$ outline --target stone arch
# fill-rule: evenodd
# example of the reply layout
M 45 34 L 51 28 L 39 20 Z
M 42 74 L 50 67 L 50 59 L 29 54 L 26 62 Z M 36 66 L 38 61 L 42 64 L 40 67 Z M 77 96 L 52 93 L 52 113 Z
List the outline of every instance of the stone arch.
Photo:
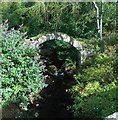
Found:
M 38 48 L 40 44 L 44 43 L 46 41 L 51 40 L 55 40 L 53 39 L 57 40 L 61 40 L 67 42 L 77 49 L 78 51 L 78 62 L 77 66 L 80 67 L 84 60 L 88 57 L 88 53 L 86 52 L 84 48 L 85 46 L 86 45 L 81 43 L 75 39 L 71 37 L 66 34 L 65 34 L 58 32 L 56 33 L 51 33 L 43 35 L 40 37 L 34 37 L 30 38 L 30 42 L 31 40 L 32 42 L 31 46 L 33 47 L 37 47 Z

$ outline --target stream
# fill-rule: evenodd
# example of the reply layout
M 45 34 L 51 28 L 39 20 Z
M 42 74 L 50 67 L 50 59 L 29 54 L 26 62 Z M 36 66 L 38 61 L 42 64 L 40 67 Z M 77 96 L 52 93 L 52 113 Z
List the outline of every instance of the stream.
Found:
M 72 112 L 71 114 L 67 109 L 67 106 L 73 105 L 72 104 L 71 94 L 68 91 L 69 87 L 70 89 L 70 84 L 68 83 L 72 82 L 67 75 L 64 76 L 58 77 L 52 77 L 53 81 L 54 80 L 52 83 L 50 83 L 48 87 L 43 90 L 44 95 L 46 96 L 46 100 L 45 101 L 42 105 L 42 107 L 39 107 L 39 118 L 73 118 Z
M 72 98 L 71 97 L 70 89 L 74 84 L 74 80 L 72 76 L 71 76 L 63 70 L 63 67 L 60 68 L 61 62 L 57 61 L 52 63 L 49 63 L 49 59 L 47 60 L 48 62 L 46 63 L 45 63 L 47 67 L 47 71 L 48 70 L 46 74 L 48 74 L 50 78 L 45 81 L 48 83 L 48 87 L 47 87 L 43 89 L 41 95 L 42 93 L 43 100 L 41 101 L 37 101 L 39 105 L 39 106 L 35 108 L 38 112 L 38 114 L 37 118 L 42 118 L 46 119 L 51 118 L 57 118 L 62 119 L 60 118 L 72 119 L 70 120 L 74 119 L 73 114 L 73 113 L 68 110 L 67 111 L 67 106 L 71 106 L 73 102 Z M 50 66 L 56 67 L 51 69 L 53 69 L 53 71 L 51 71 L 49 67 Z M 58 69 L 58 70 L 56 69 L 57 67 Z M 46 59 L 45 57 L 44 60 Z

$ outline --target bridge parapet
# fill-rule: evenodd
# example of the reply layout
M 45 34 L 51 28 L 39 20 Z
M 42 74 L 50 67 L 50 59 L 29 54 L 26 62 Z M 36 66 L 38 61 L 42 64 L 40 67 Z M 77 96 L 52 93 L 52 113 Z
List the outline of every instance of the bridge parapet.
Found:
M 55 33 L 51 33 L 43 35 L 40 37 L 36 37 L 30 38 L 32 44 L 29 45 L 33 48 L 37 47 L 35 48 L 39 48 L 40 44 L 41 44 L 49 40 L 61 40 L 67 42 L 73 46 L 78 50 L 78 55 L 79 67 L 82 63 L 83 65 L 84 60 L 91 54 L 91 51 L 86 51 L 85 48 L 86 45 L 80 42 L 74 38 L 71 37 L 66 34 L 65 34 L 59 32 Z

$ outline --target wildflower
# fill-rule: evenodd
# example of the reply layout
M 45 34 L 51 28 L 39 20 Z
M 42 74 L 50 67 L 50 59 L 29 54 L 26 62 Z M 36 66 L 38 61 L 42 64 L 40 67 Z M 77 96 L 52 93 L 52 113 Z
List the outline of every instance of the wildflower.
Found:
M 43 74 L 41 73 L 38 75 L 41 76 Z
M 13 61 L 8 59 L 9 63 L 10 62 Z
M 20 34 L 23 35 L 23 33 Z
M 15 50 L 14 46 L 12 49 L 13 50 Z
M 9 82 L 10 81 L 6 82 L 9 83 Z
M 37 41 L 35 44 L 35 48 L 38 43 Z
M 45 77 L 48 77 L 48 75 L 45 75 Z
M 7 41 L 6 37 L 5 40 L 6 41 Z
M 33 62 L 31 62 L 31 65 L 33 65 Z
M 12 65 L 15 65 L 13 62 Z
M 31 90 L 28 91 L 31 92 Z
M 6 24 L 8 22 L 8 18 L 5 22 Z
M 8 30 L 5 34 L 7 35 L 8 34 Z
M 1 60 L 1 63 L 3 63 L 3 60 Z
M 38 76 L 34 74 L 33 76 L 37 77 L 35 76 Z
M 26 35 L 27 33 L 28 32 L 23 33 Z
M 22 23 L 20 26 L 20 29 L 23 25 Z
M 49 86 L 47 85 L 49 84 L 45 84 L 45 87 Z
M 30 42 L 26 45 L 30 46 L 31 44 L 31 42 Z
M 13 30 L 14 30 L 14 26 L 13 28 L 10 29 Z
M 14 81 L 13 77 L 11 81 Z
M 39 50 L 39 54 L 41 51 L 42 50 Z
M 25 39 L 29 36 L 25 36 L 24 39 Z
M 20 59 L 20 55 L 18 58 Z
M 5 25 L 3 24 L 2 22 L 1 26 Z
M 11 50 L 9 47 L 8 50 Z
M 34 59 L 37 60 L 38 58 L 38 56 L 35 56 Z
M 21 79 L 20 75 L 18 78 Z

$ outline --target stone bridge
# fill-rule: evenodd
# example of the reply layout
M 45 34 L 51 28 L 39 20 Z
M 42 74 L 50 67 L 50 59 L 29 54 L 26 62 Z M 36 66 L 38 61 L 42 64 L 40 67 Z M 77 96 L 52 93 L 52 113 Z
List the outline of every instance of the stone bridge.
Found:
M 65 34 L 57 32 L 58 33 L 52 33 L 43 35 L 40 37 L 36 36 L 38 37 L 34 37 L 30 38 L 30 40 L 32 44 L 29 45 L 33 48 L 37 47 L 35 48 L 39 48 L 40 44 L 44 43 L 45 41 L 52 40 L 61 40 L 67 42 L 77 49 L 78 51 L 78 66 L 81 66 L 84 61 L 87 57 L 91 55 L 91 54 L 90 50 L 88 53 L 85 49 L 86 48 L 86 44 L 85 43 L 81 43 L 77 40 Z

